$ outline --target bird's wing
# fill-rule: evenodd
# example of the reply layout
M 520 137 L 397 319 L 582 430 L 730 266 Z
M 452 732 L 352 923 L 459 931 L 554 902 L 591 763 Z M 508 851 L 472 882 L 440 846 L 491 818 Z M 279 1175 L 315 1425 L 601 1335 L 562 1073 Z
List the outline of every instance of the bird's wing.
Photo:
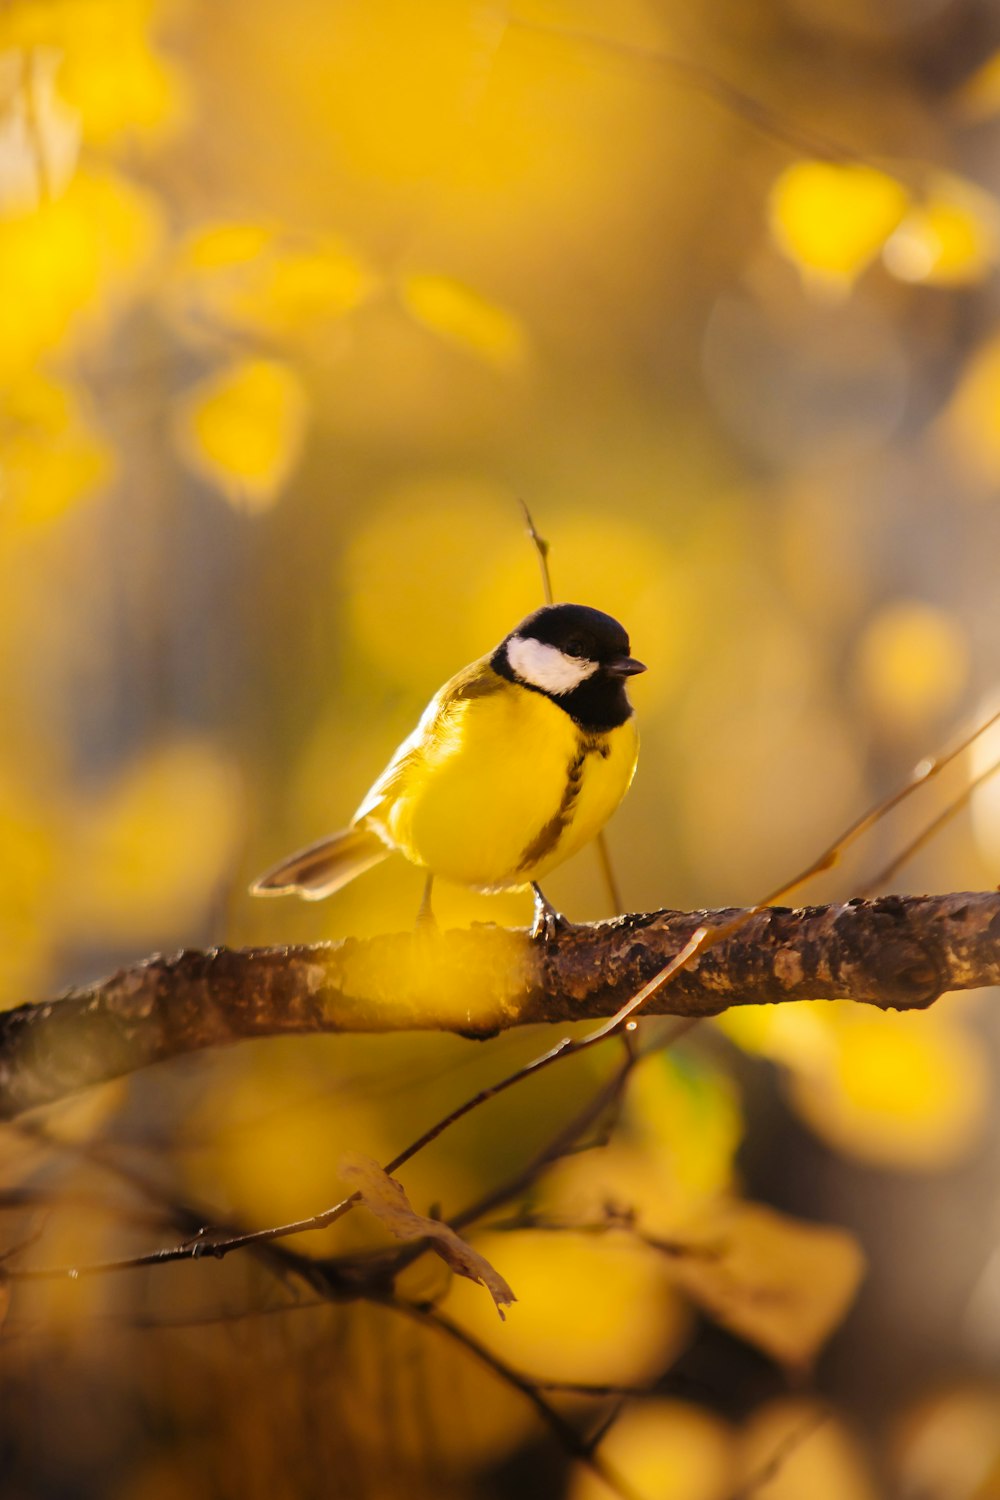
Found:
M 367 821 L 378 827 L 382 826 L 401 786 L 421 762 L 429 758 L 438 759 L 450 749 L 458 750 L 459 740 L 455 731 L 470 702 L 498 691 L 504 687 L 504 680 L 492 670 L 488 655 L 469 665 L 444 684 L 428 705 L 414 731 L 400 744 L 384 770 L 369 790 L 354 815 L 352 825 Z

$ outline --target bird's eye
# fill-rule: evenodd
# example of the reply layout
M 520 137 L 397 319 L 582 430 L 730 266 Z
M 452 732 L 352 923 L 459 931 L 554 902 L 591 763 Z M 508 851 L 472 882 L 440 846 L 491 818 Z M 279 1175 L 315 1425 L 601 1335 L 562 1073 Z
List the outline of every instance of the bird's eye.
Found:
M 579 658 L 587 655 L 587 646 L 582 636 L 572 636 L 565 644 L 563 649 L 566 655 Z

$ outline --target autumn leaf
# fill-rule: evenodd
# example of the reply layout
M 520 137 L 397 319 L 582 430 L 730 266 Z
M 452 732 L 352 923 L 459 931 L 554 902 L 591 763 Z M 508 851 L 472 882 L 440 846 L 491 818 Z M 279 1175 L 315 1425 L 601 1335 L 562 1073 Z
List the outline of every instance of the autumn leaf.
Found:
M 905 213 L 910 199 L 906 189 L 897 179 L 866 165 L 802 160 L 785 169 L 771 189 L 769 208 L 770 232 L 780 251 L 799 268 L 806 283 L 830 291 L 845 290 L 869 266 Z
M 499 369 L 512 370 L 523 362 L 527 348 L 527 338 L 523 326 L 514 315 L 455 278 L 434 273 L 409 273 L 399 280 L 399 294 L 403 305 L 414 319 L 433 332 Z
M 484 1286 L 490 1292 L 502 1320 L 505 1316 L 503 1308 L 517 1300 L 507 1283 L 489 1262 L 447 1225 L 417 1213 L 411 1206 L 401 1185 L 384 1171 L 374 1160 L 359 1153 L 348 1153 L 340 1163 L 340 1175 L 360 1197 L 366 1208 L 398 1239 L 405 1241 L 427 1239 L 431 1248 L 459 1275 Z
M 864 1269 L 864 1259 L 854 1237 L 842 1229 L 796 1221 L 761 1205 L 729 1201 L 705 1212 L 683 1240 L 690 1253 L 670 1256 L 671 1273 L 677 1285 L 715 1321 L 787 1366 L 797 1369 L 809 1368 L 829 1334 L 837 1327 L 854 1297 Z
M 219 490 L 234 505 L 258 512 L 272 504 L 297 464 L 304 443 L 307 415 L 306 397 L 300 381 L 288 365 L 273 360 L 247 359 L 219 369 L 188 390 L 178 403 L 174 426 L 180 452 L 192 468 Z

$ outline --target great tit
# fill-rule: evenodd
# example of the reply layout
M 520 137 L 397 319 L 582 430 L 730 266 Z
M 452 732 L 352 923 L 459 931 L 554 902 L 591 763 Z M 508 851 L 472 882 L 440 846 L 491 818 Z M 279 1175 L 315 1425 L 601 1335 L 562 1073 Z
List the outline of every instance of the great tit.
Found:
M 595 836 L 622 800 L 635 772 L 639 742 L 625 680 L 646 668 L 631 656 L 628 635 L 613 617 L 585 605 L 557 604 L 541 607 L 520 622 L 493 651 L 457 673 L 433 697 L 412 734 L 400 745 L 345 829 L 299 851 L 262 875 L 250 888 L 255 896 L 294 894 L 313 901 L 328 896 L 397 850 L 429 873 L 420 916 L 430 921 L 430 888 L 435 875 L 488 893 L 531 886 L 536 900 L 532 936 L 550 939 L 563 921 L 536 882 Z

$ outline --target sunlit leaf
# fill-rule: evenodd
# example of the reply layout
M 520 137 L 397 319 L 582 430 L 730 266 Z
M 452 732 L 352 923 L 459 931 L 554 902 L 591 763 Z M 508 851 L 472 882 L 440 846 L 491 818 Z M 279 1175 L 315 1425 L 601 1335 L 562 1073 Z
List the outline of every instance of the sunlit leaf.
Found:
M 735 1008 L 716 1022 L 739 1044 L 783 1064 L 788 1070 L 788 1088 L 797 1111 L 831 1146 L 864 1160 L 918 1170 L 945 1165 L 966 1151 L 982 1125 L 988 1084 L 981 1054 L 961 1026 L 938 1009 L 922 1013 L 889 1014 L 847 1001 Z
M 730 1201 L 705 1211 L 684 1235 L 684 1243 L 705 1252 L 669 1258 L 674 1281 L 714 1320 L 786 1365 L 799 1369 L 810 1365 L 833 1330 L 838 1326 L 854 1297 L 864 1269 L 864 1259 L 854 1237 L 840 1228 L 799 1222 L 760 1205 Z
M 224 221 L 205 224 L 186 239 L 179 252 L 170 289 L 170 303 L 186 332 L 199 332 L 219 325 L 276 338 L 318 334 L 326 324 L 361 305 L 378 288 L 378 278 L 360 254 L 343 241 L 330 235 L 316 236 L 301 244 L 291 241 L 266 225 Z
M 780 250 L 797 266 L 806 281 L 834 290 L 848 287 L 872 262 L 905 213 L 909 200 L 907 189 L 897 179 L 866 165 L 802 160 L 785 169 L 771 189 L 769 208 L 771 233 Z
M 732 1429 L 719 1417 L 693 1405 L 655 1399 L 628 1406 L 599 1447 L 601 1459 L 626 1481 L 628 1495 L 636 1500 L 725 1500 L 736 1492 L 737 1474 Z M 605 1500 L 612 1492 L 604 1481 L 590 1470 L 578 1464 L 569 1493 L 570 1500 Z
M 664 1179 L 688 1202 L 721 1194 L 731 1185 L 734 1155 L 742 1137 L 742 1120 L 737 1093 L 731 1081 L 714 1068 L 696 1060 L 667 1053 L 656 1054 L 635 1070 L 629 1085 L 626 1117 L 634 1133 L 641 1133 L 660 1166 Z
M 737 1486 L 736 1493 L 760 1495 L 761 1500 L 880 1500 L 884 1492 L 876 1483 L 861 1443 L 843 1420 L 827 1408 L 810 1401 L 785 1399 L 764 1405 L 752 1413 L 738 1437 L 737 1453 L 744 1490 Z
M 55 352 L 71 352 L 107 332 L 137 290 L 159 243 L 162 225 L 160 213 L 153 197 L 120 176 L 81 168 L 60 198 L 45 202 L 34 214 L 0 224 L 0 287 L 17 289 L 16 296 L 8 292 L 0 303 L 0 376 L 9 377 Z
M 233 504 L 251 510 L 261 510 L 273 503 L 295 468 L 304 443 L 308 406 L 302 384 L 289 366 L 272 360 L 250 359 L 219 369 L 192 387 L 178 403 L 174 426 L 184 459 Z
M 983 1126 L 989 1093 L 988 1069 L 979 1047 L 957 1022 L 936 1009 L 926 1013 L 893 1015 L 848 1002 L 837 1002 L 829 1008 L 830 1050 L 817 1066 L 796 1068 L 790 1076 L 790 1094 L 798 1112 L 830 1145 L 862 1160 L 900 1168 L 923 1170 L 946 1166 L 971 1148 Z
M 452 277 L 431 273 L 409 273 L 399 280 L 399 293 L 402 303 L 411 316 L 428 329 L 499 369 L 510 370 L 523 363 L 527 351 L 527 336 L 522 324 L 511 312 L 486 298 L 469 286 Z
M 671 1295 L 665 1260 L 655 1252 L 620 1235 L 589 1236 L 571 1232 L 519 1231 L 475 1236 L 475 1245 L 517 1289 L 518 1300 L 502 1326 L 482 1292 L 458 1278 L 453 1282 L 445 1306 L 503 1359 L 538 1378 L 582 1382 L 640 1383 L 666 1367 L 689 1326 L 680 1298 Z
M 883 255 L 887 268 L 901 280 L 946 285 L 962 285 L 981 281 L 995 265 L 1000 249 L 1000 209 L 994 197 L 967 181 L 945 174 L 936 174 L 930 181 L 924 198 L 915 202 L 884 245 Z
M 70 388 L 35 375 L 26 375 L 9 387 L 0 434 L 0 532 L 48 524 L 63 515 L 73 504 L 107 483 L 114 468 L 110 450 L 87 425 L 78 400 Z

